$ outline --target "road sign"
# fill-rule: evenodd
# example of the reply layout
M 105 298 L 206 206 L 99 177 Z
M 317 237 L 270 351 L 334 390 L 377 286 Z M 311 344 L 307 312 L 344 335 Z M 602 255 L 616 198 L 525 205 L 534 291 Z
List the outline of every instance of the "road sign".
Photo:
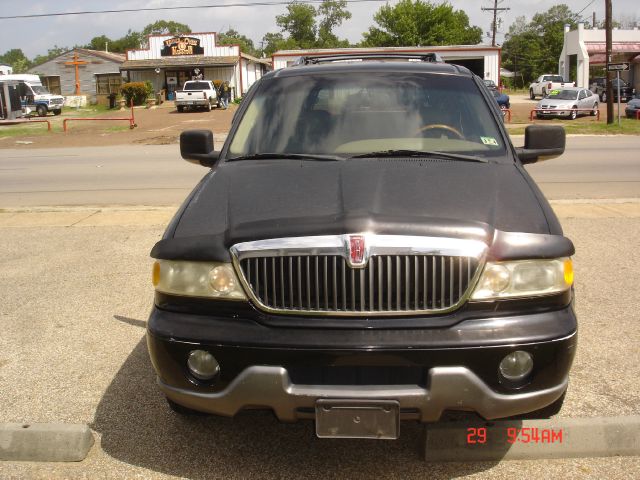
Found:
M 626 63 L 622 63 L 608 64 L 607 69 L 609 71 L 628 71 L 630 67 L 630 63 L 624 62 Z

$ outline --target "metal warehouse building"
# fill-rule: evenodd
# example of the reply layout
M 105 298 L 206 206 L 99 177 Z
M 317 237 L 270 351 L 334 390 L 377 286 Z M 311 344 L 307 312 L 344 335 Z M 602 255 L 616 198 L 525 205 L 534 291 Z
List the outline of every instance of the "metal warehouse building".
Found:
M 484 45 L 462 45 L 456 46 L 410 47 L 353 48 L 335 49 L 287 50 L 276 51 L 272 57 L 274 70 L 287 67 L 291 65 L 302 56 L 327 56 L 339 54 L 386 53 L 395 52 L 393 53 L 423 54 L 435 52 L 447 63 L 453 63 L 464 66 L 482 78 L 492 80 L 497 84 L 499 83 L 500 61 L 501 48 Z

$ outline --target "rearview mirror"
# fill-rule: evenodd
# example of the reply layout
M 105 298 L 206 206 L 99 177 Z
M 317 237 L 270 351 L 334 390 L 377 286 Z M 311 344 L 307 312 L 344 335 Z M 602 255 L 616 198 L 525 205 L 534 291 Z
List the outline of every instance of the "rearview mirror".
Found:
M 192 163 L 208 167 L 212 167 L 217 161 L 219 157 L 219 152 L 214 151 L 213 133 L 209 130 L 189 130 L 181 133 L 180 138 L 180 148 L 181 156 L 186 160 Z
M 517 156 L 523 164 L 528 164 L 551 159 L 559 156 L 564 153 L 566 141 L 565 129 L 561 126 L 553 126 L 531 125 L 526 127 L 525 132 L 525 145 L 516 149 Z

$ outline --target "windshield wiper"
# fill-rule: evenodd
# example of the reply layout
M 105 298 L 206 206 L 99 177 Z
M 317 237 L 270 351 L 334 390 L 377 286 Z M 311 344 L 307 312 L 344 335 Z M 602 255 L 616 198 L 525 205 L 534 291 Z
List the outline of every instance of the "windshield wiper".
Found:
M 414 150 L 406 149 L 398 149 L 396 150 L 391 150 L 377 151 L 364 154 L 360 154 L 349 157 L 350 158 L 368 158 L 391 157 L 435 157 L 456 160 L 474 162 L 486 163 L 489 161 L 481 157 L 468 155 L 437 151 Z
M 234 161 L 249 160 L 272 159 L 288 159 L 303 160 L 326 161 L 340 161 L 345 159 L 343 157 L 331 155 L 311 154 L 276 153 L 257 153 L 255 154 L 243 155 L 230 158 L 225 161 L 229 162 Z

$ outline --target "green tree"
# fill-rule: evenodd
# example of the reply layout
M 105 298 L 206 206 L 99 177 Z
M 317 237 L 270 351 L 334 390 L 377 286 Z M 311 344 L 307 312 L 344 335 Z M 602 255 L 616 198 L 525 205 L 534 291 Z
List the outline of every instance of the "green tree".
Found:
M 276 23 L 283 31 L 289 33 L 289 38 L 293 39 L 299 48 L 310 48 L 315 47 L 317 27 L 315 21 L 316 11 L 314 7 L 308 4 L 302 4 L 294 1 L 287 6 L 287 14 L 280 15 L 276 16 Z
M 270 56 L 274 53 L 279 50 L 288 50 L 293 49 L 300 48 L 292 38 L 285 38 L 282 33 L 278 32 L 279 33 L 267 33 L 263 38 L 264 48 L 263 46 L 263 51 L 266 56 Z
M 64 47 L 60 47 L 55 44 L 53 48 L 49 49 L 46 55 L 38 55 L 33 59 L 32 64 L 34 66 L 40 65 L 45 62 L 57 57 L 70 50 L 70 48 Z
M 91 39 L 90 43 L 85 46 L 85 48 L 102 51 L 108 50 L 112 51 L 114 42 L 110 38 L 105 35 L 100 35 Z
M 421 0 L 401 0 L 394 6 L 387 4 L 381 7 L 375 15 L 374 19 L 378 26 L 372 26 L 363 35 L 362 46 L 374 47 L 403 46 L 453 45 L 460 44 L 471 45 L 480 43 L 482 38 L 482 28 L 475 26 L 470 26 L 468 17 L 463 10 L 454 10 L 452 5 L 447 3 L 437 4 Z
M 562 50 L 564 35 L 564 25 L 568 24 L 574 29 L 577 25 L 579 16 L 571 11 L 567 5 L 561 4 L 552 7 L 545 12 L 535 14 L 531 21 L 527 23 L 525 17 L 518 17 L 510 27 L 503 45 L 503 65 L 516 73 L 516 85 L 525 86 L 541 74 L 558 72 L 558 59 Z
M 237 44 L 240 45 L 241 51 L 257 57 L 261 57 L 261 52 L 255 48 L 253 41 L 244 35 L 242 35 L 237 31 L 235 29 L 229 28 L 226 32 L 218 33 L 217 38 L 218 44 L 223 45 L 233 45 Z
M 317 29 L 317 46 L 321 48 L 333 48 L 337 47 L 348 46 L 348 41 L 344 40 L 339 40 L 333 32 L 335 28 L 339 27 L 344 21 L 350 19 L 352 16 L 350 12 L 346 10 L 347 4 L 346 0 L 325 0 L 317 7 L 317 15 L 321 17 Z
M 23 73 L 28 70 L 31 66 L 31 62 L 29 60 L 24 54 L 21 49 L 11 49 L 6 52 L 2 55 L 0 55 L 0 63 L 8 65 L 12 67 L 14 73 Z
M 351 18 L 351 13 L 346 10 L 347 2 L 343 0 L 323 0 L 317 9 L 308 4 L 302 4 L 295 1 L 287 5 L 287 13 L 276 17 L 276 22 L 282 31 L 278 33 L 268 33 L 263 37 L 264 55 L 272 55 L 276 50 L 295 49 L 348 47 L 350 42 L 338 38 L 334 33 L 334 29 L 340 26 L 343 21 Z
M 113 43 L 110 43 L 109 51 L 116 52 L 123 53 L 130 49 L 136 49 L 141 47 L 143 38 L 140 32 L 136 32 L 129 29 L 126 35 L 118 39 L 113 40 Z
M 176 35 L 182 33 L 187 33 L 191 32 L 191 28 L 188 25 L 173 21 L 159 20 L 155 22 L 148 25 L 142 30 L 141 34 L 145 37 L 149 35 L 156 35 L 169 34 Z

